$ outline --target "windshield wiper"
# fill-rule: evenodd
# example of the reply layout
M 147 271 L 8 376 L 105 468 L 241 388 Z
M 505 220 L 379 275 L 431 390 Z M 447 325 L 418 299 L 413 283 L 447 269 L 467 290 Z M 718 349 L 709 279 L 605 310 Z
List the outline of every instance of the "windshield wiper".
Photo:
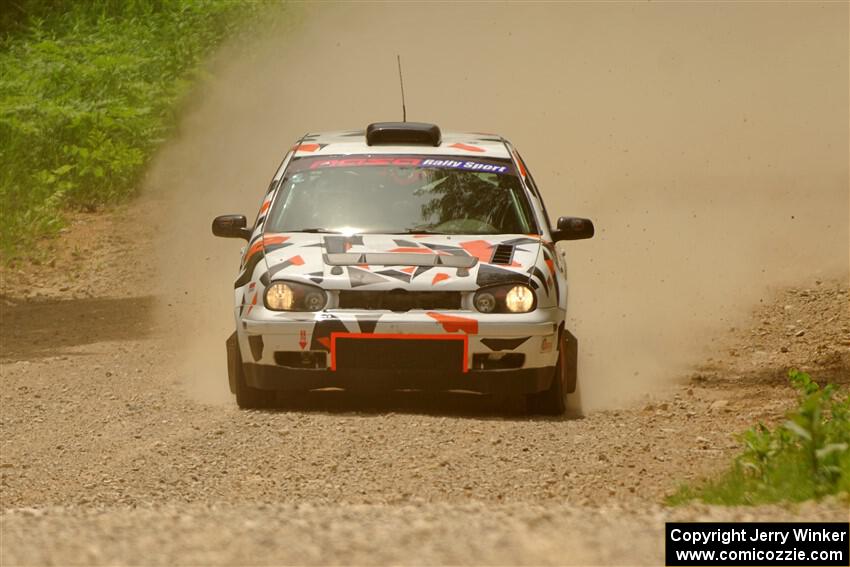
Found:
M 313 233 L 336 234 L 341 234 L 340 231 L 331 230 L 323 228 L 304 228 L 298 230 L 290 231 L 290 232 Z
M 375 231 L 362 232 L 358 234 L 425 234 L 434 235 L 447 234 L 426 229 L 408 228 L 401 230 L 394 229 Z M 332 230 L 324 228 L 313 227 L 311 228 L 305 228 L 297 230 L 291 230 L 286 232 L 312 233 L 331 234 L 344 234 L 340 231 Z
M 421 229 L 417 228 L 407 228 L 403 230 L 390 233 L 391 234 L 424 234 L 437 235 L 446 234 L 448 233 L 433 231 L 426 228 Z

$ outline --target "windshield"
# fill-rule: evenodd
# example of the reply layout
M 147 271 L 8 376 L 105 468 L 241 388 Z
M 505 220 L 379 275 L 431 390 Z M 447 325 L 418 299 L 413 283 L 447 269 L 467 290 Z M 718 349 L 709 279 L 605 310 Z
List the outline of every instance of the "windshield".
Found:
M 538 232 L 526 196 L 510 160 L 466 159 L 452 157 L 408 156 L 342 156 L 299 158 L 293 160 L 288 167 L 266 224 L 266 231 L 281 232 L 402 233 L 477 234 L 527 234 Z

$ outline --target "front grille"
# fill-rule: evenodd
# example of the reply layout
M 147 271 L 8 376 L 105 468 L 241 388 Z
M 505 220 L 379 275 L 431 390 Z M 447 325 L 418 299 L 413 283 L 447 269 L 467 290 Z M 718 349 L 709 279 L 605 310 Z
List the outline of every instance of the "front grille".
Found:
M 277 365 L 289 368 L 298 369 L 325 369 L 327 366 L 327 357 L 325 351 L 276 351 L 274 354 L 274 359 Z
M 427 369 L 434 372 L 461 371 L 464 367 L 465 341 L 456 339 L 427 339 L 371 338 L 367 339 L 341 336 L 335 338 L 334 369 L 347 370 L 404 370 Z
M 525 360 L 525 354 L 521 353 L 482 353 L 473 355 L 473 364 L 472 368 L 475 370 L 485 370 L 512 369 L 521 368 Z
M 348 309 L 387 310 L 403 312 L 415 309 L 429 310 L 434 309 L 461 309 L 461 293 L 446 291 L 408 291 L 399 289 L 388 291 L 367 291 L 345 290 L 339 292 L 339 308 Z

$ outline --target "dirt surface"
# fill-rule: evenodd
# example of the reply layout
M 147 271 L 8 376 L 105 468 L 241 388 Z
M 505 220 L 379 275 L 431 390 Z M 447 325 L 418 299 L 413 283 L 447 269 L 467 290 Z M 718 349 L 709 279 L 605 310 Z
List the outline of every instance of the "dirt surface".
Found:
M 848 291 L 847 5 L 837 4 L 773 7 L 768 18 L 758 5 L 553 6 L 443 9 L 332 5 L 300 30 L 259 37 L 257 49 L 225 48 L 211 81 L 187 111 L 181 130 L 152 167 L 142 200 L 110 214 L 77 215 L 58 241 L 46 244 L 37 261 L 3 268 L 0 415 L 0 564 L 662 564 L 664 520 L 847 520 L 847 503 L 835 500 L 792 507 L 721 509 L 697 505 L 671 509 L 661 503 L 679 484 L 724 469 L 739 447 L 735 435 L 758 421 L 776 422 L 794 402 L 784 374 L 793 365 L 819 378 L 850 385 L 850 301 Z M 238 411 L 227 390 L 222 356 L 239 245 L 207 236 L 213 214 L 252 211 L 282 153 L 302 131 L 362 126 L 396 108 L 395 61 L 387 46 L 401 49 L 408 69 L 408 112 L 461 129 L 502 131 L 526 154 L 551 209 L 595 218 L 599 238 L 570 247 L 571 323 L 581 339 L 582 416 L 540 420 L 498 411 L 484 398 L 455 396 L 310 394 L 270 411 Z M 437 45 L 404 30 L 441 29 Z M 521 68 L 524 80 L 502 80 Z M 553 128 L 564 142 L 551 144 Z
M 168 310 L 169 297 L 153 298 L 144 260 L 152 255 L 150 240 L 119 241 L 111 236 L 146 215 L 142 206 L 110 216 L 78 216 L 49 259 L 8 279 L 3 299 L 2 489 L 2 564 L 66 564 L 398 563 L 649 564 L 662 562 L 664 519 L 846 519 L 846 503 L 834 501 L 788 509 L 765 508 L 722 510 L 699 506 L 667 510 L 660 502 L 681 483 L 724 468 L 738 446 L 734 435 L 758 420 L 775 421 L 791 406 L 792 394 L 783 377 L 788 364 L 800 365 L 818 376 L 847 384 L 850 364 L 850 317 L 847 282 L 811 281 L 804 287 L 783 290 L 756 311 L 751 325 L 730 331 L 719 354 L 658 396 L 615 410 L 589 412 L 585 418 L 537 419 L 502 414 L 485 399 L 444 396 L 388 395 L 377 400 L 323 392 L 290 402 L 273 411 L 240 411 L 233 405 L 199 403 L 177 373 L 170 334 L 157 324 L 156 305 Z M 105 260 L 115 248 L 140 261 L 128 265 Z

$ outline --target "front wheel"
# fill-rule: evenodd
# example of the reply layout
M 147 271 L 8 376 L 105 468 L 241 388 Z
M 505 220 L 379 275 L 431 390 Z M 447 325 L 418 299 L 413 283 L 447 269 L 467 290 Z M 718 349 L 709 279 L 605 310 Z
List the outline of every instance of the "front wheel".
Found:
M 563 415 L 566 410 L 567 394 L 575 392 L 577 379 L 577 339 L 564 328 L 560 335 L 559 355 L 550 386 L 546 391 L 528 395 L 527 400 L 527 409 L 529 414 L 552 415 Z
M 247 385 L 236 333 L 234 332 L 227 340 L 228 374 L 231 390 L 236 396 L 237 405 L 243 409 L 259 409 L 271 407 L 275 400 L 275 392 L 253 388 Z

